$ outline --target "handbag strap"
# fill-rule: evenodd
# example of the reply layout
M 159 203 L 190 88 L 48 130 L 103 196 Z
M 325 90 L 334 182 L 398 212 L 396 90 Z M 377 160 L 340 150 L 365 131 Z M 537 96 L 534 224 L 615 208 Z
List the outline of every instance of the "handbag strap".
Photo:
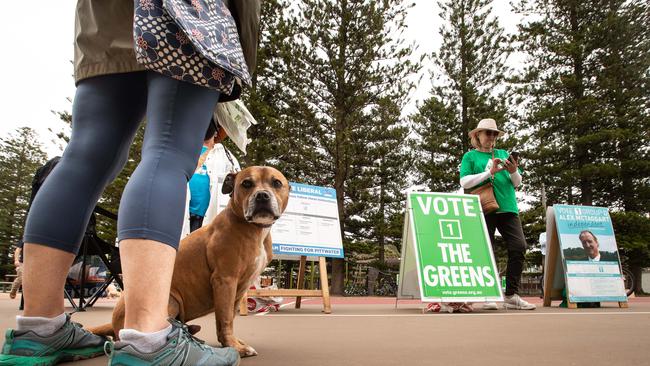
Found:
M 494 153 L 494 148 L 492 148 L 491 153 L 492 165 L 494 165 L 495 154 Z M 494 182 L 494 174 L 490 173 L 490 179 L 489 177 L 490 183 L 492 183 Z
M 222 145 L 224 149 L 225 154 L 231 165 L 230 172 L 231 173 L 235 173 L 239 171 L 241 169 L 237 169 L 233 160 L 232 153 L 227 149 L 225 145 Z

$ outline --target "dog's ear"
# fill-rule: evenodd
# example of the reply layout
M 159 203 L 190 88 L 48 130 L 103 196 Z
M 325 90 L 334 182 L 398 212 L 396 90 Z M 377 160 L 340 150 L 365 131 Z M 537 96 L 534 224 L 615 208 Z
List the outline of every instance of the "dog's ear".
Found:
M 236 175 L 238 173 L 230 173 L 225 177 L 224 182 L 222 188 L 222 193 L 225 194 L 231 194 L 234 190 L 235 181 Z

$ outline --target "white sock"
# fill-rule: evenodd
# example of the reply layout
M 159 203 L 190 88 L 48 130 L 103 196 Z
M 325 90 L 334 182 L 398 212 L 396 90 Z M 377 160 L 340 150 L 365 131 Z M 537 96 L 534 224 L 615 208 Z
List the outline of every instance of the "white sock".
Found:
M 65 323 L 67 318 L 64 312 L 60 315 L 52 318 L 40 317 L 32 317 L 16 316 L 17 326 L 17 330 L 21 331 L 30 330 L 41 336 L 47 337 L 51 335 L 61 328 Z
M 119 337 L 120 341 L 131 345 L 139 351 L 145 353 L 150 353 L 160 349 L 167 343 L 167 337 L 172 329 L 171 325 L 157 332 L 149 333 L 140 332 L 134 329 L 123 329 L 119 331 Z

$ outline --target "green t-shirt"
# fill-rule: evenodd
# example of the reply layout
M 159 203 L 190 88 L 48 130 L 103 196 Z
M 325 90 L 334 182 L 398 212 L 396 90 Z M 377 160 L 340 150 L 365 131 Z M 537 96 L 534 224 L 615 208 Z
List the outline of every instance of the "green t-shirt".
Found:
M 519 214 L 515 193 L 515 188 L 510 178 L 510 174 L 507 170 L 503 170 L 495 174 L 493 184 L 495 197 L 499 206 L 498 212 L 509 212 Z M 477 151 L 479 150 L 471 150 L 463 155 L 460 170 L 460 177 L 482 173 L 490 170 L 492 163 L 492 153 Z M 494 149 L 494 157 L 504 160 L 508 158 L 509 154 L 504 150 Z M 473 188 L 472 189 L 487 183 L 489 179 Z

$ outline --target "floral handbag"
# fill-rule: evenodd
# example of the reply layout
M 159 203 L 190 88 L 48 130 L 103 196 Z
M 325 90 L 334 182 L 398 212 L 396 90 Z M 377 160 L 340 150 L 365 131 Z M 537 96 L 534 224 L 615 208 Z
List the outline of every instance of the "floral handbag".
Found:
M 235 22 L 227 6 L 220 0 L 136 0 L 134 14 L 134 33 L 136 60 L 146 68 L 176 79 L 217 90 L 226 95 L 232 94 L 236 84 L 250 84 L 251 78 L 243 55 Z

